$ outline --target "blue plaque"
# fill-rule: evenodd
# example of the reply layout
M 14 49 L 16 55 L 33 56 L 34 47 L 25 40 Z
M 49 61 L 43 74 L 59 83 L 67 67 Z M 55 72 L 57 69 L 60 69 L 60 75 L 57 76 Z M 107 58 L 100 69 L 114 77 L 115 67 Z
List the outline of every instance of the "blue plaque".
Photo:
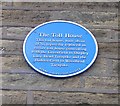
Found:
M 67 77 L 79 74 L 85 71 L 92 65 L 95 60 L 97 56 L 98 50 L 98 48 L 96 40 L 93 35 L 89 30 L 82 26 L 76 23 L 68 21 L 58 20 L 54 20 L 56 21 L 52 21 L 41 24 L 34 28 L 26 37 L 24 41 L 23 48 L 23 53 L 26 60 L 31 67 L 38 72 L 42 73 L 42 74 L 54 77 Z

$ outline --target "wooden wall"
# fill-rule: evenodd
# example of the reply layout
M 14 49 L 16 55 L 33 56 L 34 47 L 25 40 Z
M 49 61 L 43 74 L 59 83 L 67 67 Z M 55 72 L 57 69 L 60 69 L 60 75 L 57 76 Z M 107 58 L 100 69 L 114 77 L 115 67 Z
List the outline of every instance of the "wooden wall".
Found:
M 118 56 L 118 49 L 120 44 L 118 41 L 118 35 L 120 31 L 118 28 L 118 3 L 103 3 L 105 2 L 97 3 L 93 2 L 89 3 L 62 3 L 64 2 L 58 3 L 37 3 L 33 2 L 31 3 L 19 2 L 21 3 L 13 2 L 2 2 L 2 26 L 1 24 L 0 29 L 2 32 L 2 38 L 0 38 L 0 42 L 2 42 L 2 45 L 0 45 L 0 53 L 1 53 L 0 57 L 2 60 L 2 89 L 2 96 L 3 104 L 63 104 L 61 103 L 70 104 L 118 104 L 118 62 L 120 58 Z M 62 79 L 57 79 L 48 77 L 43 75 L 36 72 L 32 69 L 28 65 L 23 56 L 22 47 L 24 39 L 30 30 L 36 26 L 42 23 L 48 21 L 55 20 L 58 19 L 67 20 L 71 21 L 76 22 L 84 26 L 90 30 L 94 35 L 97 40 L 99 48 L 98 56 L 94 64 L 85 72 L 79 75 L 70 78 Z

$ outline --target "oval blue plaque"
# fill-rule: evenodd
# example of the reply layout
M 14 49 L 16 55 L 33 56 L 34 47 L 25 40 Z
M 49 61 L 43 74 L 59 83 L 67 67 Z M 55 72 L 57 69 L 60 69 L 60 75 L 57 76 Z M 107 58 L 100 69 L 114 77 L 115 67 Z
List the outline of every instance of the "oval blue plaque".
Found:
M 98 49 L 97 43 L 92 33 L 84 27 L 76 23 L 68 21 L 56 20 L 57 21 L 53 21 L 47 22 L 36 27 L 29 33 L 25 39 L 23 46 L 23 53 L 26 60 L 31 67 L 37 71 L 43 74 L 54 77 L 67 77 L 71 76 L 76 75 L 83 72 L 89 68 L 92 65 L 96 58 L 97 57 Z

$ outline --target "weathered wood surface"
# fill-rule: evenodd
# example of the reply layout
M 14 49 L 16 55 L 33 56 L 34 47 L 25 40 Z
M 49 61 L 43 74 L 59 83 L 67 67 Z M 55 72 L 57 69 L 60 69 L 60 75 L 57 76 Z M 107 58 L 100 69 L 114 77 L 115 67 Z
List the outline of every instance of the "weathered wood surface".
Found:
M 59 103 L 59 104 L 63 103 L 84 104 L 118 104 L 118 63 L 120 59 L 118 55 L 118 49 L 120 48 L 118 40 L 119 35 L 120 31 L 118 28 L 118 3 L 75 3 L 22 3 L 2 2 L 2 25 L 0 26 L 0 30 L 2 30 L 2 37 L 0 38 L 0 42 L 2 42 L 2 45 L 0 45 L 0 57 L 2 60 L 2 74 L 1 76 L 3 81 L 1 89 L 3 89 L 3 103 L 6 104 L 46 104 L 54 103 L 53 104 Z M 28 65 L 23 56 L 22 49 L 24 39 L 31 29 L 43 22 L 54 20 L 59 20 L 57 19 L 68 20 L 73 21 L 81 24 L 90 30 L 94 35 L 98 42 L 99 50 L 98 56 L 94 64 L 85 72 L 79 75 L 70 78 L 60 79 L 56 79 L 45 76 L 36 72 Z

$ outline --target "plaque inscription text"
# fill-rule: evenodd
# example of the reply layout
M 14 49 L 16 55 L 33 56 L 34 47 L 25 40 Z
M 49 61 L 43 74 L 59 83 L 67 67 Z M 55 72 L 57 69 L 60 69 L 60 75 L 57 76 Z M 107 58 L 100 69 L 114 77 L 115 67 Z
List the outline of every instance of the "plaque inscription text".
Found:
M 76 35 L 70 34 L 64 33 L 66 34 L 60 33 L 57 34 L 55 33 L 48 34 L 44 33 L 39 33 L 40 37 L 36 38 L 36 42 L 35 42 L 33 50 L 30 52 L 33 54 L 34 62 L 49 62 L 51 66 L 56 67 L 68 67 L 70 64 L 67 63 L 80 63 L 80 64 L 84 63 L 86 58 L 88 54 L 86 46 L 86 44 L 85 40 L 82 39 L 82 35 Z
M 94 37 L 91 32 L 82 26 L 76 23 L 70 22 L 71 21 L 66 21 L 56 20 L 58 21 L 53 21 L 42 24 L 33 29 L 27 36 L 25 39 L 23 46 L 23 53 L 26 60 L 31 67 L 37 71 L 43 74 L 54 77 L 67 77 L 75 75 L 83 72 L 89 68 L 92 65 L 96 58 L 98 50 L 97 43 Z

